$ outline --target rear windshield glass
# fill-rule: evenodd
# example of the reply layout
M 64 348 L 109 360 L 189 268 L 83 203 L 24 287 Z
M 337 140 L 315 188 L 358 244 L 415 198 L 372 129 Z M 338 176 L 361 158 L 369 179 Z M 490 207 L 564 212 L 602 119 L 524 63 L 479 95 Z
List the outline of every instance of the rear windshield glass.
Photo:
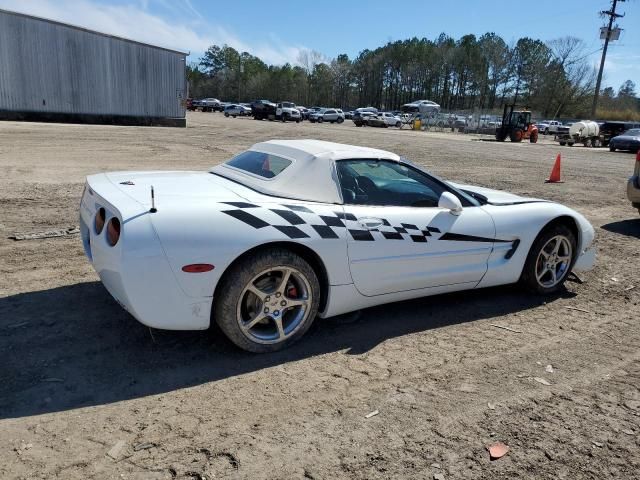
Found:
M 226 165 L 266 178 L 273 178 L 279 174 L 292 163 L 290 160 L 270 154 L 254 151 L 245 151 L 228 161 Z

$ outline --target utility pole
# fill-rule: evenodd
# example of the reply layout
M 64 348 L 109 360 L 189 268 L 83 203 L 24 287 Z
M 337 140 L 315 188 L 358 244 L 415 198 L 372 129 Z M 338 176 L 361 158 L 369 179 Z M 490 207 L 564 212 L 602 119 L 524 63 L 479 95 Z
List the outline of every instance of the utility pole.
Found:
M 602 54 L 600 66 L 597 78 L 596 87 L 592 107 L 591 114 L 592 118 L 595 118 L 600 91 L 603 72 L 609 41 L 612 40 L 618 40 L 620 29 L 618 28 L 613 29 L 613 24 L 616 18 L 620 18 L 624 16 L 616 13 L 617 2 L 623 2 L 626 0 L 612 0 L 612 8 L 608 11 L 602 11 L 599 13 L 603 16 L 609 16 L 609 21 L 605 33 L 601 28 L 601 38 L 604 36 L 605 41 Z

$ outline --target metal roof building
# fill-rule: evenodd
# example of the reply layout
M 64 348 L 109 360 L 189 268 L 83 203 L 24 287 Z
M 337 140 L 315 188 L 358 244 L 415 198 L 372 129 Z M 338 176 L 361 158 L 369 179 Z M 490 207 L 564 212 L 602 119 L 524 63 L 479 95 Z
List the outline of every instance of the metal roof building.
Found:
M 0 119 L 141 125 L 185 126 L 185 104 L 187 96 L 186 63 L 187 53 L 142 43 L 93 31 L 79 27 L 15 12 L 0 10 Z

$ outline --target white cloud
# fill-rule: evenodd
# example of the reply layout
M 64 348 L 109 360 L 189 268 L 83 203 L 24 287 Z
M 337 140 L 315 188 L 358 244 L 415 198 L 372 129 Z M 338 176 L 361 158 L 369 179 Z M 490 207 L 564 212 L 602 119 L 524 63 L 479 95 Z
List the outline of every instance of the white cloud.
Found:
M 300 52 L 307 49 L 303 46 L 286 44 L 274 36 L 270 36 L 269 41 L 256 45 L 249 45 L 232 32 L 220 25 L 212 25 L 194 8 L 190 0 L 142 0 L 132 1 L 128 4 L 116 4 L 106 5 L 93 0 L 0 0 L 0 8 L 34 15 L 80 26 L 90 29 L 147 43 L 191 52 L 193 62 L 212 44 L 227 44 L 240 51 L 246 51 L 260 58 L 270 64 L 296 63 Z M 152 13 L 152 7 L 164 11 L 168 14 L 164 17 L 158 13 Z

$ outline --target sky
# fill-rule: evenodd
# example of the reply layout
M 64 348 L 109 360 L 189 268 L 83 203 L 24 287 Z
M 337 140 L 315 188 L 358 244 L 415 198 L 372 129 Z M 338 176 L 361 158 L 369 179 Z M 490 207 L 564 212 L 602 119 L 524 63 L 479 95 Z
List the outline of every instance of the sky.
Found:
M 295 64 L 301 51 L 314 49 L 330 59 L 344 52 L 352 58 L 365 49 L 374 49 L 388 42 L 417 36 L 433 39 L 443 32 L 457 39 L 466 34 L 498 33 L 508 44 L 526 36 L 546 41 L 565 36 L 575 36 L 585 41 L 589 61 L 595 66 L 599 66 L 602 42 L 599 38 L 599 29 L 605 22 L 597 13 L 610 7 L 610 0 L 536 0 L 529 2 L 513 2 L 505 0 L 421 0 L 398 3 L 388 0 L 347 1 L 261 0 L 0 0 L 0 8 L 27 13 L 81 26 L 110 34 L 190 52 L 189 62 L 196 62 L 209 45 L 225 43 L 241 51 L 247 51 L 271 64 Z M 616 90 L 626 80 L 630 79 L 640 86 L 640 0 L 627 0 L 619 4 L 618 11 L 626 14 L 618 23 L 624 29 L 619 41 L 610 43 L 602 86 L 612 86 Z

